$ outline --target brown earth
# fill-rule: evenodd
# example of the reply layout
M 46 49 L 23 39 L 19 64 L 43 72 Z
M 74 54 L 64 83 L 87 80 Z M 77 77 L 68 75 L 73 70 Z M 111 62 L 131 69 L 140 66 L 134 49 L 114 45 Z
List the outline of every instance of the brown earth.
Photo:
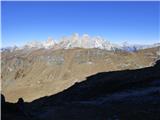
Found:
M 133 69 L 142 68 L 150 66 L 154 64 L 155 60 L 159 57 L 157 53 L 159 50 L 159 47 L 153 48 L 138 51 L 134 52 L 114 51 L 110 51 L 95 49 L 82 49 L 78 48 L 65 50 L 51 50 L 53 49 L 45 50 L 43 49 L 26 51 L 28 50 L 18 50 L 11 52 L 1 52 L 1 66 L 2 92 L 5 96 L 7 101 L 16 102 L 18 98 L 22 97 L 26 101 L 31 101 L 40 97 L 57 93 L 71 86 L 76 82 L 79 82 L 85 80 L 87 76 L 101 72 L 114 71 L 118 70 Z

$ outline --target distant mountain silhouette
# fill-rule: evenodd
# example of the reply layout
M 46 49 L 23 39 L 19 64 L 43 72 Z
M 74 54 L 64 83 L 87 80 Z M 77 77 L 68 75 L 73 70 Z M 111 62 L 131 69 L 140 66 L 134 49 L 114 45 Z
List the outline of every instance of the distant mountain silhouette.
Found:
M 75 84 L 69 88 L 57 94 L 50 96 L 46 96 L 35 100 L 29 103 L 23 102 L 22 98 L 16 103 L 11 103 L 5 102 L 4 96 L 2 96 L 2 120 L 11 120 L 9 119 L 16 120 L 54 120 L 159 120 L 160 118 L 160 59 L 153 67 L 143 68 L 144 69 L 129 70 L 106 72 L 96 74 L 89 77 L 85 81 Z

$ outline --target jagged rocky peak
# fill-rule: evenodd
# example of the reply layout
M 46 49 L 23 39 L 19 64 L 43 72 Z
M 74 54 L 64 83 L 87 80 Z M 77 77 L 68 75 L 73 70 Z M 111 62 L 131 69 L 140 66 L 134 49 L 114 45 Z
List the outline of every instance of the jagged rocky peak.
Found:
M 42 48 L 43 46 L 41 42 L 37 41 L 33 41 L 28 43 L 24 46 L 26 47 L 31 48 Z
M 69 41 L 67 47 L 70 48 L 76 47 L 80 47 L 81 41 L 80 42 L 80 37 L 78 33 L 73 33 L 71 37 L 70 36 Z
M 134 44 L 130 44 L 126 42 L 125 42 L 121 44 L 116 44 L 112 43 L 109 41 L 100 36 L 90 36 L 86 33 L 79 35 L 78 33 L 74 33 L 70 36 L 65 36 L 60 39 L 58 43 L 56 43 L 52 37 L 47 37 L 49 38 L 45 41 L 35 41 L 28 43 L 25 45 L 24 46 L 13 49 L 13 47 L 5 49 L 1 49 L 1 51 L 7 51 L 7 50 L 11 51 L 21 49 L 38 49 L 43 48 L 48 49 L 52 48 L 57 49 L 69 49 L 78 47 L 79 48 L 95 48 L 107 50 L 112 51 L 118 50 L 129 51 L 134 51 L 147 48 L 151 48 L 160 46 L 160 43 L 158 43 L 151 45 L 144 45 Z
M 82 35 L 82 41 L 84 39 L 89 40 L 90 38 L 90 36 L 89 35 L 85 33 L 85 34 Z
M 55 44 L 54 39 L 52 37 L 48 37 L 47 41 L 44 41 L 48 44 Z
M 113 47 L 115 46 L 101 37 L 100 36 L 92 37 L 91 37 L 87 34 L 86 33 L 80 36 L 79 35 L 78 33 L 73 33 L 71 37 L 64 37 L 62 38 L 60 44 L 58 45 L 62 48 L 66 48 L 67 49 L 76 47 L 85 48 L 97 48 L 102 49 L 111 50 L 112 46 Z
M 77 33 L 73 33 L 71 37 L 71 38 L 73 41 L 77 41 L 81 38 L 79 38 L 79 34 Z
M 81 41 L 82 44 L 80 45 L 84 48 L 91 48 L 92 46 L 91 40 L 89 35 L 87 34 L 83 34 L 81 39 L 82 43 Z
M 44 41 L 43 46 L 46 48 L 50 48 L 54 46 L 56 44 L 52 37 L 48 37 L 48 40 L 46 41 Z
M 45 41 L 43 42 L 37 41 L 33 41 L 28 43 L 23 47 L 32 48 L 50 48 L 54 46 L 55 44 L 54 40 L 50 37 L 48 37 L 49 38 Z

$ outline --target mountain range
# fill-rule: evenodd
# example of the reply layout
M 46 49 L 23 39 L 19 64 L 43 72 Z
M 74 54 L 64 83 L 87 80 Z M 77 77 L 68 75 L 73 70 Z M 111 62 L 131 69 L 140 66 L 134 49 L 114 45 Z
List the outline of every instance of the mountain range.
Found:
M 42 49 L 40 48 L 49 49 L 64 49 L 81 48 L 95 48 L 107 50 L 112 51 L 120 50 L 129 51 L 135 51 L 141 49 L 150 48 L 160 46 L 160 43 L 156 43 L 151 45 L 145 45 L 131 44 L 126 43 L 128 42 L 123 42 L 125 43 L 118 45 L 120 44 L 116 44 L 109 42 L 111 41 L 106 40 L 100 36 L 91 37 L 87 34 L 83 34 L 81 37 L 78 33 L 75 33 L 68 37 L 63 37 L 59 40 L 58 41 L 60 42 L 55 42 L 50 36 L 47 41 L 39 42 L 41 41 L 33 41 L 26 44 L 20 47 L 15 46 L 13 47 L 2 48 L 1 51 L 5 51 L 6 50 L 11 51 L 23 49 Z
M 63 37 L 57 44 L 53 39 L 49 37 L 47 41 L 39 42 L 37 41 L 29 43 L 21 47 L 13 47 L 1 49 L 1 65 L 2 93 L 6 96 L 6 100 L 14 102 L 20 97 L 24 97 L 25 101 L 31 101 L 40 97 L 57 93 L 71 86 L 76 82 L 79 82 L 86 79 L 86 77 L 94 74 L 99 72 L 103 72 L 120 70 L 133 69 L 137 69 L 152 66 L 156 60 L 160 58 L 160 45 L 159 43 L 152 45 L 145 46 L 143 45 L 130 45 L 126 43 L 120 46 L 112 43 L 106 40 L 99 36 L 95 37 L 91 37 L 85 33 L 81 36 L 75 33 L 69 37 Z

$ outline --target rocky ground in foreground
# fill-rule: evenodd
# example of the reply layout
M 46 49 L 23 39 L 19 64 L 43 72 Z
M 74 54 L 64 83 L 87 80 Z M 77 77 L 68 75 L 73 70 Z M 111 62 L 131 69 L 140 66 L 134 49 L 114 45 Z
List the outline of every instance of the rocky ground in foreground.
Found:
M 16 102 L 18 98 L 22 97 L 26 101 L 31 101 L 38 98 L 46 95 L 50 95 L 55 94 L 66 89 L 71 86 L 76 82 L 80 82 L 81 81 L 86 80 L 86 77 L 100 72 L 114 71 L 119 70 L 131 69 L 135 69 L 147 67 L 153 65 L 159 56 L 158 51 L 159 53 L 159 46 L 154 48 L 150 48 L 133 52 L 119 51 L 110 51 L 98 49 L 83 49 L 79 48 L 69 49 L 54 50 L 50 49 L 22 50 L 18 50 L 10 52 L 11 51 L 3 51 L 1 56 L 2 76 L 1 75 L 2 83 L 2 93 L 6 96 L 6 100 L 12 102 Z
M 37 120 L 159 120 L 160 118 L 160 70 L 160 61 L 158 61 L 153 67 L 149 67 L 140 69 L 132 70 L 125 70 L 110 72 L 104 72 L 93 75 L 87 78 L 87 80 L 75 84 L 71 87 L 55 95 L 43 97 L 35 100 L 29 103 L 23 102 L 23 99 L 19 99 L 18 103 L 11 103 L 5 102 L 4 96 L 2 99 L 2 120 Z

